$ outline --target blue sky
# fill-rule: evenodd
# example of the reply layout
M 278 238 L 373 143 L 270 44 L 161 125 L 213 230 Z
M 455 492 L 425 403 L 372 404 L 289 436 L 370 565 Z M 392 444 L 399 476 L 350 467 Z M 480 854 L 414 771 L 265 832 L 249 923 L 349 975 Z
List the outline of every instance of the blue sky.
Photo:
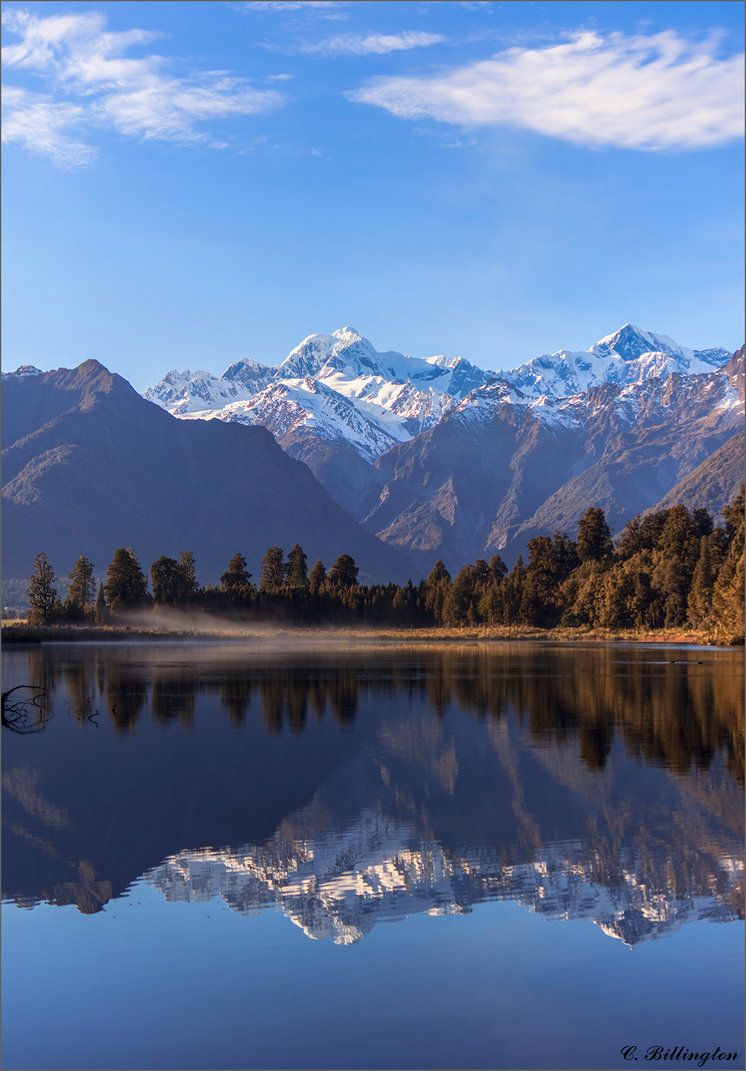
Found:
M 49 3 L 5 4 L 3 190 L 4 366 L 61 367 L 93 356 L 143 389 L 172 367 L 220 370 L 242 355 L 274 364 L 307 334 L 351 324 L 378 347 L 416 354 L 460 353 L 486 368 L 508 367 L 558 347 L 581 348 L 629 320 L 694 347 L 742 343 L 742 6 L 738 3 L 450 3 L 250 3 L 236 2 Z

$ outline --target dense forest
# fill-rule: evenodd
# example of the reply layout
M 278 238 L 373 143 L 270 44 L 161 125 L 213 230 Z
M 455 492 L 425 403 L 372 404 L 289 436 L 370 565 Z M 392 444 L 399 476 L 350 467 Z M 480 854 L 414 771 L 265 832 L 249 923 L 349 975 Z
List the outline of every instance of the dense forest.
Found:
M 589 508 L 580 520 L 575 540 L 562 532 L 530 539 L 525 563 L 521 556 L 510 570 L 499 556 L 464 566 L 453 578 L 440 561 L 420 584 L 361 585 L 357 565 L 344 553 L 327 569 L 319 560 L 309 569 L 304 549 L 296 544 L 287 555 L 277 545 L 266 550 L 257 584 L 247 568 L 245 556 L 236 552 L 216 585 L 198 585 L 194 555 L 185 550 L 178 559 L 161 557 L 151 564 L 149 581 L 132 550 L 119 548 L 97 588 L 94 563 L 81 555 L 67 579 L 67 596 L 60 598 L 53 569 L 45 554 L 38 554 L 28 588 L 32 624 L 115 622 L 131 611 L 169 607 L 235 619 L 304 624 L 421 627 L 426 626 L 525 625 L 549 629 L 559 626 L 622 629 L 692 628 L 706 630 L 728 639 L 742 638 L 744 623 L 744 489 L 723 512 L 723 524 L 716 525 L 708 511 L 677 506 L 633 518 L 614 542 L 602 509 Z

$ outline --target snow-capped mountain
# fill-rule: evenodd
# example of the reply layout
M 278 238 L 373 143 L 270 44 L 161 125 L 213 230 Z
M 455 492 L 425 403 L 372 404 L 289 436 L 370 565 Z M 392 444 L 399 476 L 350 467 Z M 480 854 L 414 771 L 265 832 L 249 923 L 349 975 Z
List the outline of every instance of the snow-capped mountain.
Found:
M 562 350 L 535 358 L 506 373 L 502 377 L 530 398 L 561 398 L 583 393 L 595 386 L 611 383 L 623 386 L 659 378 L 675 372 L 683 375 L 707 372 L 724 363 L 730 355 L 727 351 L 719 348 L 697 351 L 681 346 L 666 335 L 657 335 L 628 324 L 612 334 L 597 341 L 586 351 L 572 351 Z
M 145 392 L 145 397 L 177 416 L 187 416 L 196 413 L 215 413 L 221 408 L 238 400 L 249 399 L 271 382 L 275 374 L 275 369 L 261 365 L 249 359 L 245 358 L 231 364 L 220 376 L 201 370 L 169 371 L 160 382 Z
M 302 429 L 310 431 L 331 443 L 345 443 L 351 446 L 367 461 L 373 461 L 397 442 L 410 438 L 399 420 L 383 407 L 363 400 L 358 403 L 309 375 L 301 379 L 289 379 L 272 382 L 257 394 L 245 400 L 232 401 L 221 408 L 194 411 L 183 415 L 198 419 L 215 419 L 263 426 L 281 442 Z
M 284 434 L 303 425 L 328 442 L 346 442 L 368 462 L 384 454 L 393 443 L 406 441 L 434 426 L 457 406 L 480 405 L 485 386 L 503 401 L 532 404 L 540 418 L 555 419 L 555 401 L 580 394 L 608 382 L 622 386 L 654 380 L 675 372 L 685 375 L 706 372 L 723 363 L 730 354 L 719 348 L 695 352 L 669 338 L 628 325 L 597 341 L 587 351 L 559 351 L 531 359 L 510 370 L 498 372 L 483 371 L 461 357 L 431 356 L 419 359 L 396 352 L 381 352 L 351 327 L 308 336 L 274 368 L 244 359 L 231 365 L 219 376 L 200 370 L 167 373 L 145 396 L 179 417 L 210 418 L 264 425 L 281 441 Z
M 459 357 L 434 356 L 420 359 L 394 352 L 378 353 L 369 341 L 347 326 L 327 335 L 311 335 L 305 339 L 274 369 L 245 359 L 230 366 L 219 376 L 200 370 L 171 371 L 144 395 L 178 417 L 224 420 L 266 426 L 281 442 L 284 436 L 303 427 L 327 442 L 350 445 L 368 463 L 381 455 L 395 443 L 408 440 L 437 423 L 469 391 L 490 381 L 493 376 Z
M 668 336 L 655 334 L 628 323 L 615 332 L 597 341 L 591 348 L 591 352 L 598 356 L 617 354 L 626 362 L 634 361 L 648 353 L 664 353 L 685 365 L 689 362 L 696 362 L 689 368 L 690 372 L 707 369 L 695 367 L 697 360 L 706 365 L 718 365 L 728 358 L 728 352 L 720 347 L 699 351 L 695 351 L 680 345 Z
M 278 373 L 279 378 L 303 376 L 334 380 L 343 392 L 356 396 L 364 395 L 370 398 L 375 392 L 375 387 L 384 383 L 397 384 L 410 383 L 420 390 L 430 388 L 440 393 L 461 398 L 470 390 L 486 381 L 492 374 L 475 367 L 461 357 L 448 358 L 443 356 L 416 358 L 392 351 L 381 353 L 375 350 L 371 343 L 350 327 L 343 327 L 329 335 L 309 335 L 279 364 Z
M 690 398 L 692 406 L 702 399 L 714 409 L 739 408 L 743 402 L 743 392 L 737 386 L 738 371 L 728 372 L 729 353 L 718 350 L 706 352 L 718 355 L 706 361 L 699 355 L 678 359 L 662 352 L 650 352 L 625 360 L 615 353 L 597 358 L 598 364 L 589 368 L 585 354 L 569 354 L 565 351 L 535 360 L 474 390 L 451 409 L 449 418 L 468 424 L 490 417 L 497 408 L 509 403 L 549 424 L 572 426 L 604 410 L 630 425 L 644 411 L 654 420 L 672 404 L 672 396 Z M 551 368 L 551 375 L 542 374 L 542 368 Z
M 396 352 L 379 352 L 353 328 L 344 327 L 332 333 L 309 335 L 274 368 L 245 359 L 232 364 L 220 376 L 201 370 L 171 371 L 144 396 L 180 418 L 209 419 L 260 425 L 268 429 L 290 455 L 304 461 L 337 499 L 354 513 L 359 515 L 367 476 L 367 467 L 398 443 L 409 440 L 438 423 L 467 394 L 495 378 L 460 357 L 433 356 L 415 359 Z M 329 447 L 338 452 L 334 458 L 329 457 Z
M 3 379 L 10 376 L 20 378 L 38 376 L 44 375 L 43 374 L 42 370 L 32 365 L 21 365 L 13 372 L 8 373 L 4 372 L 1 374 Z

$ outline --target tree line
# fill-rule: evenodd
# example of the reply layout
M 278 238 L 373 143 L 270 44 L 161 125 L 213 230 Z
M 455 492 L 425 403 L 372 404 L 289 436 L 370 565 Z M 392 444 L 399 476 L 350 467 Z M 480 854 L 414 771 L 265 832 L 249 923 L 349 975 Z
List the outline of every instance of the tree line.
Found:
M 342 553 L 328 570 L 319 560 L 308 570 L 306 552 L 297 544 L 287 553 L 275 545 L 264 554 L 257 584 L 242 553 L 234 554 L 217 584 L 199 585 L 194 555 L 186 550 L 177 558 L 162 556 L 151 564 L 149 581 L 132 549 L 117 548 L 103 580 L 96 588 L 94 563 L 81 554 L 69 575 L 67 597 L 59 598 L 54 571 L 45 553 L 37 556 L 28 589 L 32 623 L 87 622 L 106 624 L 127 612 L 154 607 L 171 607 L 254 620 L 270 619 L 302 624 L 421 626 L 525 625 L 550 629 L 558 626 L 647 629 L 687 627 L 712 630 L 732 638 L 743 636 L 744 542 L 744 488 L 723 512 L 723 523 L 717 526 L 708 511 L 677 506 L 633 518 L 614 542 L 602 509 L 593 507 L 583 513 L 575 540 L 563 532 L 537 536 L 527 543 L 527 560 L 520 556 L 510 570 L 498 555 L 463 566 L 453 578 L 440 560 L 421 583 L 360 585 L 354 558 Z

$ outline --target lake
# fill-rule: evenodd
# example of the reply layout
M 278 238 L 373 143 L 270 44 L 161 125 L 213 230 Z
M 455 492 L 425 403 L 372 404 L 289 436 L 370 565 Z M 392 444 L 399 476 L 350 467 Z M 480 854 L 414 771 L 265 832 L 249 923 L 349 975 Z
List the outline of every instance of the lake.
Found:
M 3 1048 L 6 1068 L 612 1068 L 630 1066 L 620 1050 L 634 1044 L 641 1068 L 648 1048 L 736 1052 L 737 1060 L 707 1066 L 743 1067 L 743 662 L 740 650 L 532 644 L 312 645 L 165 642 L 148 644 L 46 645 L 3 653 L 3 690 L 21 683 L 43 689 L 22 733 L 3 728 Z M 665 1067 L 693 1066 L 678 1056 Z

